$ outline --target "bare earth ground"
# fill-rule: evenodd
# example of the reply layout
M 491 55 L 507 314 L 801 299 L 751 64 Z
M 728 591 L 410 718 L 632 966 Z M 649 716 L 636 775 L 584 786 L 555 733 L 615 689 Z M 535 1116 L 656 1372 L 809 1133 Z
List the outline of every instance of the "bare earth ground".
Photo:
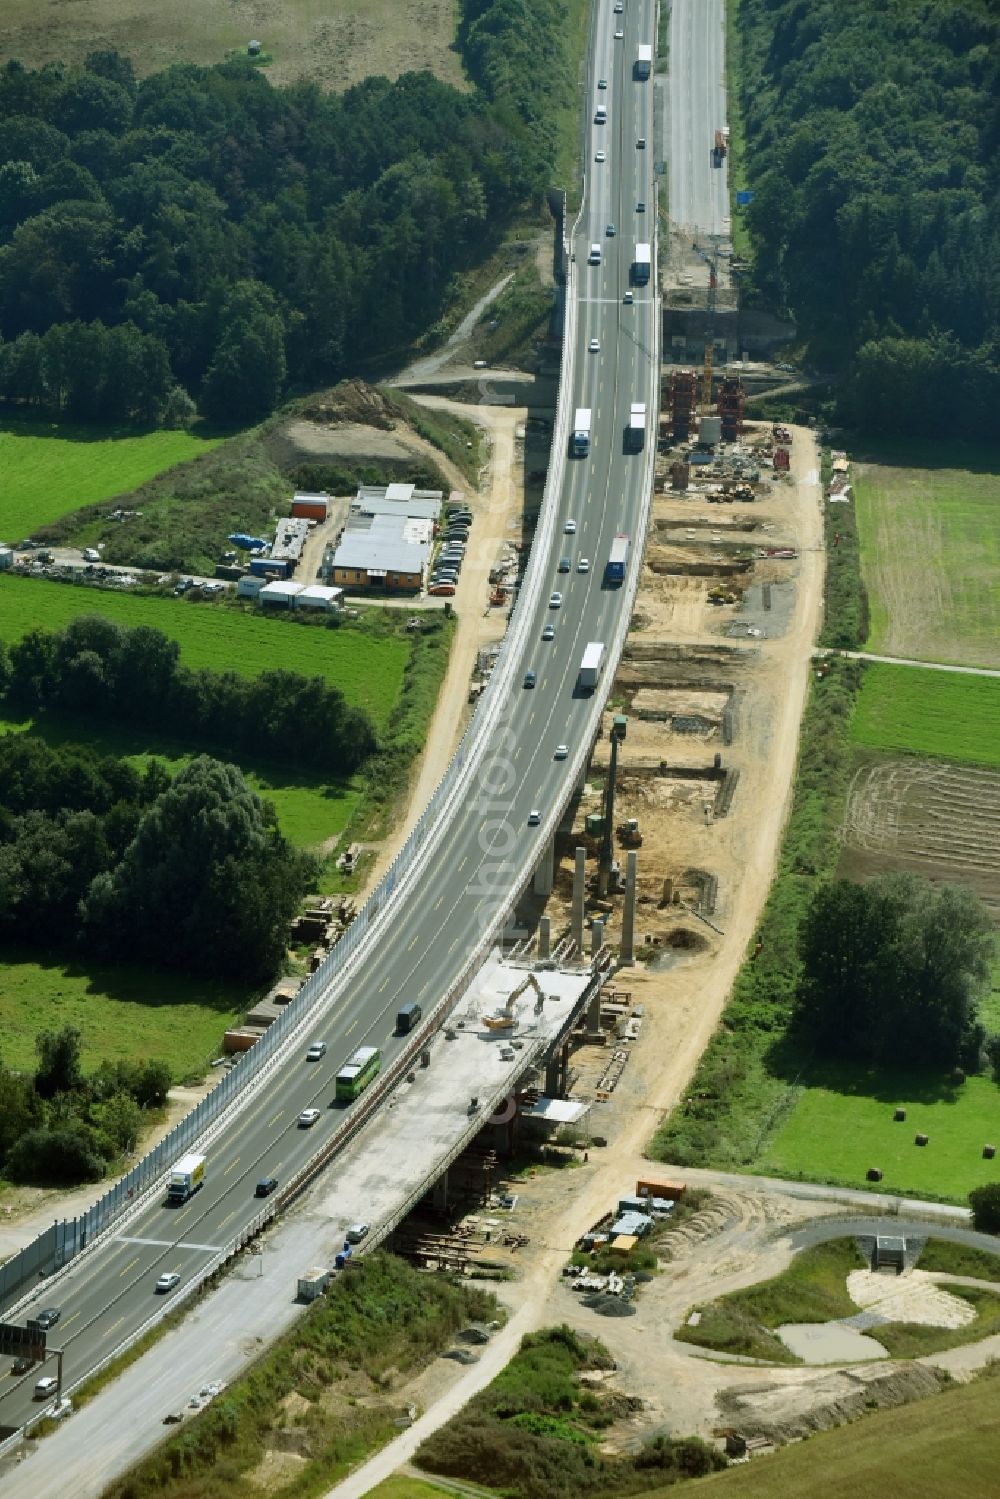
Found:
M 405 71 L 428 69 L 457 88 L 466 86 L 460 60 L 454 49 L 455 11 L 453 0 L 273 0 L 164 0 L 155 6 L 147 0 L 55 0 L 41 8 L 31 0 L 4 0 L 1 61 L 14 56 L 30 67 L 57 60 L 78 64 L 92 50 L 114 48 L 131 57 L 139 77 L 184 61 L 207 65 L 225 61 L 231 51 L 243 55 L 250 39 L 257 39 L 272 60 L 265 72 L 272 83 L 283 86 L 305 77 L 324 88 L 341 90 L 373 74 L 396 78 Z
M 992 911 L 1000 916 L 1000 772 L 937 761 L 880 757 L 859 767 L 852 781 L 841 831 L 844 852 L 840 862 L 841 872 L 854 879 L 899 869 L 937 880 L 946 879 L 973 887 Z
M 747 519 L 775 527 L 775 543 L 797 546 L 799 557 L 785 566 L 794 582 L 794 599 L 783 634 L 759 643 L 760 662 L 737 662 L 746 695 L 740 719 L 745 743 L 725 753 L 738 756 L 741 776 L 729 816 L 711 823 L 640 808 L 647 839 L 639 860 L 657 870 L 649 884 L 662 886 L 662 868 L 698 863 L 717 872 L 722 931 L 667 913 L 665 923 L 695 927 L 706 940 L 702 949 L 686 949 L 664 969 L 641 965 L 618 973 L 618 984 L 646 1009 L 641 1044 L 634 1049 L 611 1101 L 592 1112 L 591 1129 L 608 1137 L 608 1151 L 591 1151 L 589 1165 L 539 1177 L 525 1189 L 525 1209 L 518 1209 L 518 1228 L 532 1239 L 517 1261 L 523 1276 L 511 1290 L 512 1318 L 474 1366 L 446 1380 L 450 1388 L 410 1430 L 332 1491 L 340 1499 L 363 1494 L 413 1455 L 420 1441 L 455 1412 L 505 1365 L 526 1331 L 564 1318 L 577 1304 L 559 1281 L 559 1271 L 578 1237 L 624 1192 L 633 1189 L 636 1172 L 655 1172 L 640 1155 L 660 1116 L 676 1102 L 715 1026 L 757 921 L 772 875 L 788 804 L 813 646 L 818 628 L 822 593 L 821 518 L 817 452 L 810 434 L 798 429 L 793 448 L 793 484 L 779 487 L 771 500 L 754 505 Z M 635 613 L 640 625 L 629 644 L 649 638 L 649 660 L 667 659 L 676 632 L 673 598 L 704 586 L 706 601 L 700 613 L 689 607 L 688 652 L 683 669 L 716 695 L 731 672 L 732 643 L 719 634 L 733 614 L 706 604 L 714 578 L 673 578 L 646 571 Z M 697 1429 L 711 1403 L 700 1364 L 685 1351 L 670 1376 L 678 1429 Z M 632 717 L 623 768 L 665 757 L 666 738 L 663 724 L 641 724 Z M 718 509 L 694 497 L 656 499 L 654 513 L 692 527 L 691 515 L 705 515 L 708 546 L 712 549 Z M 593 1096 L 593 1082 L 607 1059 L 607 1049 L 586 1048 L 571 1059 L 575 1096 Z M 766 1273 L 755 1243 L 753 1255 L 736 1262 L 750 1283 Z M 639 1335 L 632 1358 L 639 1375 L 658 1338 Z M 549 906 L 555 933 L 564 914 L 566 870 Z M 609 1326 L 628 1338 L 636 1318 L 614 1322 L 593 1316 L 602 1336 Z M 693 1264 L 686 1305 L 697 1299 L 701 1259 Z M 699 1368 L 690 1390 L 679 1389 L 689 1363 Z M 677 672 L 654 670 L 669 688 Z M 641 907 L 636 926 L 641 938 L 647 922 Z M 727 1264 L 717 1254 L 706 1258 L 707 1267 Z M 636 1391 L 645 1396 L 651 1381 L 638 1379 Z M 711 741 L 698 751 L 711 764 Z M 620 813 L 635 815 L 625 798 Z M 577 819 L 594 806 L 582 802 Z M 621 678 L 611 694 L 621 696 Z

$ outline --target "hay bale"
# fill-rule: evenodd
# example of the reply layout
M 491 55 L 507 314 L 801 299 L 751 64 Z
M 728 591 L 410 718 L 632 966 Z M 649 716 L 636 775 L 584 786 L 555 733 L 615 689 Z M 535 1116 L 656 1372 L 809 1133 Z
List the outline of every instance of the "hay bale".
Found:
M 896 1108 L 894 1112 L 894 1122 L 905 1122 L 906 1118 L 906 1108 Z
M 926 1146 L 928 1143 L 928 1135 L 919 1132 L 915 1137 L 915 1144 L 920 1147 Z
M 882 1181 L 883 1173 L 881 1168 L 869 1167 L 866 1174 L 866 1179 L 871 1182 L 877 1182 Z
M 996 1147 L 992 1144 L 984 1144 L 982 1152 L 983 1159 L 992 1160 L 996 1154 Z

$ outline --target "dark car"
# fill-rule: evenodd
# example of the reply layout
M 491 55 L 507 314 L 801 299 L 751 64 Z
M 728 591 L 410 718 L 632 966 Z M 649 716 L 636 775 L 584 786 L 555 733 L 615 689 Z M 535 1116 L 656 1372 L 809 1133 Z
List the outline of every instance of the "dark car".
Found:
M 258 1181 L 255 1190 L 255 1196 L 259 1198 L 263 1198 L 267 1196 L 277 1188 L 278 1180 L 273 1177 L 265 1177 Z
M 40 1312 L 34 1320 L 36 1326 L 41 1330 L 47 1330 L 54 1326 L 60 1319 L 61 1315 L 61 1308 L 49 1308 Z
M 19 1356 L 13 1363 L 10 1371 L 12 1375 L 21 1375 L 31 1370 L 34 1364 L 34 1360 L 27 1356 Z
M 525 675 L 524 680 L 524 688 L 534 688 L 536 685 L 536 672 L 533 670 L 528 670 Z

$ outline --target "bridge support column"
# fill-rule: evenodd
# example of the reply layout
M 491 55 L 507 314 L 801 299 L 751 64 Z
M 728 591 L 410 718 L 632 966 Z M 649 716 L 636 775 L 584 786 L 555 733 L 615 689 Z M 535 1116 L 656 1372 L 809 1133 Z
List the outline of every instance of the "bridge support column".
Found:
M 538 957 L 542 960 L 549 960 L 551 945 L 551 922 L 549 917 L 543 915 L 539 921 L 538 946 Z
M 603 1041 L 603 1034 L 601 1026 L 601 990 L 599 986 L 592 996 L 588 1006 L 587 1023 L 587 1039 L 593 1041 Z
M 627 852 L 625 891 L 620 956 L 619 960 L 621 964 L 631 966 L 635 963 L 634 946 L 634 933 L 637 879 L 637 854 L 633 849 Z
M 534 872 L 533 891 L 536 895 L 547 896 L 552 892 L 554 882 L 555 842 L 554 836 L 548 843 Z
M 560 1098 L 565 1096 L 567 1084 L 568 1066 L 568 1042 L 564 1042 L 546 1063 L 545 1080 L 545 1093 L 547 1097 Z
M 585 867 L 586 849 L 578 846 L 575 851 L 575 862 L 572 901 L 571 934 L 579 952 L 582 954 L 584 946 L 584 912 L 586 871 Z
M 448 1209 L 448 1197 L 449 1175 L 447 1168 L 434 1184 L 432 1200 L 434 1209 L 442 1213 L 446 1213 Z

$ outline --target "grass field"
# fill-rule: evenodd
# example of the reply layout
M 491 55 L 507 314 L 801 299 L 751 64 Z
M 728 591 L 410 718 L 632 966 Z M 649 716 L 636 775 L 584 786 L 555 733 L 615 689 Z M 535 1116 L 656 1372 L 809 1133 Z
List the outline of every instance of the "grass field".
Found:
M 182 62 L 209 64 L 225 61 L 231 51 L 243 54 L 251 37 L 259 39 L 270 62 L 268 72 L 272 82 L 286 84 L 304 76 L 326 88 L 341 89 L 372 73 L 395 77 L 404 71 L 429 69 L 447 82 L 462 87 L 463 75 L 458 55 L 452 50 L 456 21 L 455 0 L 286 0 L 279 6 L 260 7 L 254 0 L 233 0 L 223 5 L 194 0 L 166 0 L 155 7 L 146 0 L 77 0 L 53 13 L 28 0 L 3 0 L 4 54 L 33 67 L 58 60 L 81 63 L 89 51 L 115 43 L 132 60 L 139 76 Z
M 58 629 L 80 614 L 97 614 L 130 626 L 149 625 L 179 642 L 184 663 L 193 668 L 234 671 L 252 677 L 265 670 L 281 668 L 307 676 L 321 676 L 338 687 L 351 705 L 365 709 L 381 731 L 399 698 L 410 646 L 404 637 L 375 638 L 359 630 L 309 627 L 242 613 L 225 607 L 189 604 L 183 600 L 116 593 L 27 578 L 0 576 L 0 639 L 10 643 L 32 628 Z
M 370 1491 L 371 1499 L 443 1499 L 443 1495 L 452 1499 L 456 1492 L 453 1486 L 445 1488 L 434 1482 L 410 1477 L 394 1477 L 385 1481 Z M 470 1496 L 481 1492 L 484 1496 L 488 1496 L 489 1490 L 480 1490 L 477 1486 L 463 1483 L 463 1494 Z
M 857 511 L 861 540 L 862 573 L 869 593 L 870 627 L 867 650 L 925 660 L 1000 667 L 1000 469 L 995 454 L 964 455 L 937 445 L 927 451 L 901 455 L 903 463 L 914 464 L 925 458 L 927 467 L 898 466 L 891 448 L 874 461 L 854 464 Z
M 933 1075 L 883 1072 L 867 1075 L 859 1066 L 819 1064 L 810 1069 L 807 1086 L 753 1168 L 764 1174 L 842 1184 L 854 1187 L 938 1198 L 963 1203 L 972 1188 L 997 1179 L 997 1164 L 982 1159 L 982 1145 L 996 1140 L 1000 1118 L 1000 1088 L 987 1077 L 971 1077 L 959 1087 Z M 884 1173 L 882 1182 L 869 1185 L 865 1178 L 868 1167 L 879 1167 Z M 927 1147 L 917 1147 L 913 1140 L 917 1131 L 929 1135 Z M 895 1107 L 906 1107 L 906 1122 L 893 1122 Z
M 1000 679 L 961 675 L 873 663 L 867 667 L 850 729 L 854 742 L 879 750 L 912 753 L 985 766 L 1000 766 Z
M 778 1453 L 698 1482 L 697 1493 L 735 1499 L 865 1499 L 878 1495 L 916 1499 L 938 1499 L 947 1494 L 961 1495 L 963 1499 L 996 1499 L 1000 1466 L 1000 1423 L 997 1419 L 1000 1391 L 996 1378 L 987 1377 L 897 1409 L 876 1413 L 833 1431 L 817 1434 Z M 649 1499 L 675 1499 L 679 1491 L 673 1487 L 649 1491 Z
M 86 968 L 58 961 L 41 962 L 12 948 L 0 947 L 4 1018 L 2 1048 L 2 1063 L 14 1069 L 33 1069 L 38 1062 L 33 1039 L 41 1031 L 73 1024 L 81 1031 L 83 1068 L 89 1072 L 104 1058 L 138 1060 L 154 1058 L 167 1062 L 176 1080 L 203 1073 L 209 1061 L 219 1053 L 223 1031 L 237 1022 L 249 1003 L 246 992 L 210 981 L 163 974 L 144 968 L 88 964 Z
M 138 436 L 110 437 L 95 429 L 58 424 L 20 423 L 4 419 L 0 424 L 0 471 L 4 475 L 0 495 L 0 537 L 12 543 L 31 535 L 33 530 L 85 505 L 97 503 L 128 492 L 148 479 L 217 445 L 216 439 L 203 439 L 181 431 L 158 431 Z

